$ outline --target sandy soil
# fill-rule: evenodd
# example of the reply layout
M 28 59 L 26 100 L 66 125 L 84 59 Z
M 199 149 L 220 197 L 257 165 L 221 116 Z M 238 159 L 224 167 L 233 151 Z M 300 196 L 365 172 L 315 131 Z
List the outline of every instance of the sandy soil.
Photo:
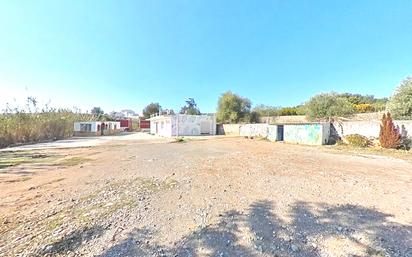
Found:
M 0 159 L 14 158 L 14 166 L 0 165 L 0 256 L 412 256 L 412 164 L 408 161 L 380 156 L 330 152 L 327 148 L 292 145 L 240 138 L 212 138 L 176 143 L 157 138 L 150 140 L 113 140 L 87 147 L 30 149 L 22 152 L 1 152 Z

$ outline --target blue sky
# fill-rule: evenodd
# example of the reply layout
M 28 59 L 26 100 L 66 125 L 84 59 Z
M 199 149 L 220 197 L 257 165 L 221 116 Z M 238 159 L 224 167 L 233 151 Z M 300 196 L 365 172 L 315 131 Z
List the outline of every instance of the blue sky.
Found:
M 288 106 L 300 104 L 316 93 L 332 91 L 371 94 L 380 97 L 389 96 L 402 79 L 412 74 L 412 1 L 355 0 L 333 1 L 277 0 L 268 1 L 216 0 L 201 1 L 195 0 L 100 1 L 95 0 L 39 1 L 1 1 L 0 6 L 0 107 L 16 99 L 16 105 L 29 94 L 44 102 L 51 100 L 51 105 L 66 107 L 76 106 L 84 110 L 100 105 L 106 112 L 128 108 L 140 111 L 148 102 L 158 102 L 165 108 L 180 109 L 187 97 L 194 97 L 202 112 L 215 112 L 218 96 L 229 89 L 251 99 L 253 104 L 265 104 L 277 106 Z

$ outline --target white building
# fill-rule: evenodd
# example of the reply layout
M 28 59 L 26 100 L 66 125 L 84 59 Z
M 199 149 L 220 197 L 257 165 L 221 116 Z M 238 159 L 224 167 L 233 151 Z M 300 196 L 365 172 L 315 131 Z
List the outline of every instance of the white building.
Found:
M 95 136 L 108 135 L 112 135 L 116 134 L 120 132 L 120 122 L 112 121 L 89 121 L 87 122 L 75 122 L 74 125 L 74 136 Z
M 163 115 L 153 116 L 149 119 L 150 121 L 150 133 L 166 137 L 181 136 L 188 136 L 211 135 L 216 135 L 216 118 L 214 114 L 195 115 L 178 114 L 174 115 Z

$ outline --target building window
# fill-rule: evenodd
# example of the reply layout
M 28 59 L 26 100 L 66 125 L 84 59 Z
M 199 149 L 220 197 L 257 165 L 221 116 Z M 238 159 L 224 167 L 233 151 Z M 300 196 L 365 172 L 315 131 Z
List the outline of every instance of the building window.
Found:
M 91 132 L 91 124 L 80 124 L 80 131 L 85 132 Z
M 117 128 L 117 124 L 114 125 L 114 130 L 118 129 Z

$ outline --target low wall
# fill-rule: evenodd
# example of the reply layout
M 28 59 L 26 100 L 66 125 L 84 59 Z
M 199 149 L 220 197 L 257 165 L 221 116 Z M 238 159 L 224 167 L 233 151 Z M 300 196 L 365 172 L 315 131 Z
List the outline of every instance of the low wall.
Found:
M 365 136 L 369 138 L 378 138 L 379 136 L 381 120 L 370 120 L 368 121 L 355 121 L 333 122 L 331 129 L 332 136 L 337 136 L 342 138 L 343 137 L 352 134 L 359 134 Z M 412 120 L 394 120 L 394 124 L 398 126 L 403 137 L 407 137 L 412 138 Z
M 218 124 L 217 127 L 217 134 L 220 135 L 227 135 L 240 136 L 240 128 L 241 124 Z
M 312 124 L 287 124 L 283 125 L 283 141 L 291 143 L 314 145 L 328 144 L 329 140 L 330 123 L 314 123 Z M 218 126 L 218 132 L 222 135 L 229 135 L 253 137 L 261 137 L 266 138 L 272 141 L 278 141 L 278 127 L 281 125 L 274 125 L 264 124 L 222 124 Z
M 262 137 L 266 138 L 268 135 L 268 124 L 241 124 L 239 130 L 240 136 L 257 137 Z
M 292 123 L 307 123 L 308 121 L 305 115 L 290 115 L 288 116 L 274 116 L 264 117 L 260 117 L 259 120 L 262 123 L 277 124 Z
M 318 122 L 313 124 L 304 124 L 284 125 L 284 141 L 290 143 L 302 144 L 313 145 L 321 145 L 329 143 L 329 136 L 330 124 L 328 123 L 319 124 Z
M 285 116 L 263 116 L 258 119 L 262 123 L 278 124 L 303 123 L 308 123 L 309 121 L 306 117 L 305 115 L 289 115 Z M 375 112 L 373 113 L 358 113 L 354 114 L 349 117 L 345 118 L 341 118 L 347 121 L 361 121 L 380 120 L 385 112 Z

